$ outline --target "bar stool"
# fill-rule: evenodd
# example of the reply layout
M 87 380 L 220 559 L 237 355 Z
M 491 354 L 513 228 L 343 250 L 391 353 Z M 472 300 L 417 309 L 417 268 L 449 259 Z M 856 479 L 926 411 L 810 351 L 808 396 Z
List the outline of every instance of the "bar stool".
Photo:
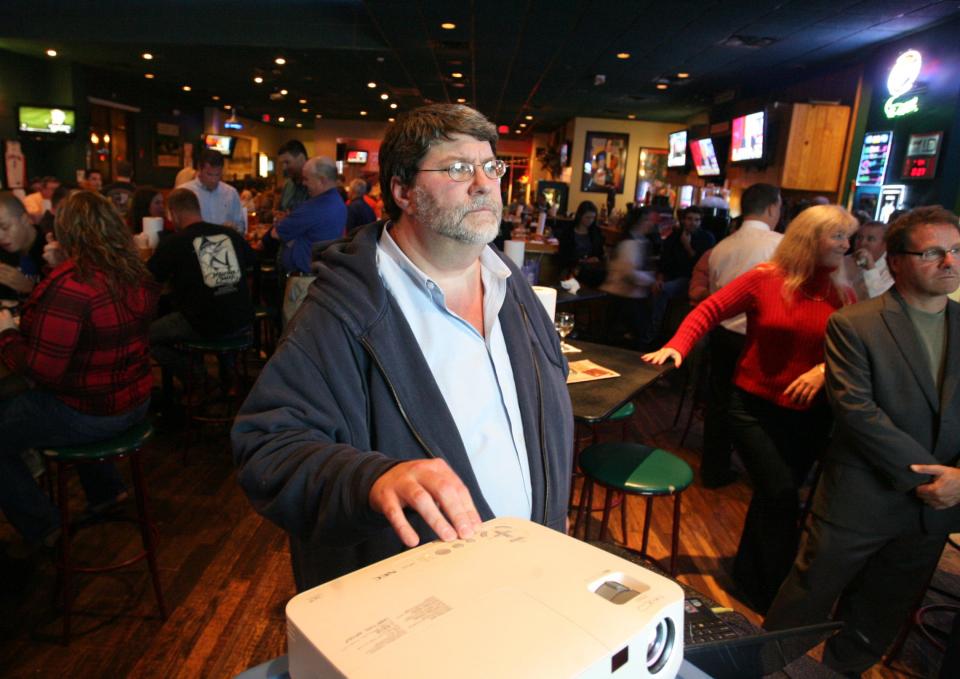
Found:
M 275 351 L 280 320 L 280 312 L 277 307 L 266 305 L 255 305 L 254 310 L 254 336 L 253 347 L 257 353 L 257 360 L 260 360 L 261 351 L 266 359 Z
M 57 485 L 55 500 L 59 506 L 61 534 L 57 566 L 64 612 L 63 625 L 63 644 L 69 644 L 73 598 L 73 577 L 75 573 L 101 573 L 114 571 L 147 560 L 162 620 L 167 618 L 167 611 L 161 587 L 156 555 L 157 530 L 149 517 L 140 456 L 143 446 L 154 430 L 148 422 L 143 422 L 110 439 L 80 446 L 65 446 L 44 450 L 44 460 L 49 472 L 52 465 L 56 469 Z M 73 533 L 83 526 L 71 527 L 67 476 L 66 472 L 72 467 L 82 464 L 101 464 L 126 457 L 130 464 L 138 518 L 133 521 L 139 524 L 143 550 L 123 561 L 97 566 L 82 566 L 74 563 L 72 558 Z
M 619 442 L 592 445 L 582 451 L 580 457 L 580 466 L 585 476 L 585 487 L 582 493 L 574 528 L 574 535 L 587 508 L 591 507 L 594 484 L 605 488 L 605 502 L 600 534 L 601 541 L 606 539 L 614 495 L 622 495 L 624 500 L 621 506 L 621 526 L 624 544 L 627 544 L 627 511 L 626 496 L 631 495 L 646 496 L 645 519 L 640 553 L 646 559 L 652 515 L 652 502 L 655 496 L 673 495 L 674 499 L 670 569 L 670 575 L 676 575 L 676 559 L 679 545 L 682 492 L 692 483 L 693 473 L 688 464 L 676 456 L 662 449 L 635 443 Z M 584 540 L 589 537 L 589 513 L 584 528 Z
M 184 433 L 188 435 L 195 425 L 208 424 L 231 424 L 239 407 L 241 399 L 239 386 L 246 378 L 246 368 L 243 358 L 244 353 L 253 347 L 253 334 L 243 334 L 229 338 L 179 342 L 177 347 L 188 355 L 188 367 L 184 389 L 184 410 L 187 426 Z M 237 384 L 230 387 L 221 383 L 221 400 L 210 399 L 205 391 L 206 373 L 206 359 L 207 355 L 215 355 L 220 365 L 232 361 L 234 378 Z M 184 441 L 182 447 L 183 461 L 186 465 L 186 455 L 190 442 Z M 203 376 L 203 382 L 198 385 L 195 380 L 198 374 Z M 223 407 L 219 410 L 212 406 L 221 402 Z
M 599 421 L 587 423 L 575 423 L 575 428 L 582 433 L 575 435 L 575 442 L 572 479 L 583 477 L 579 467 L 579 454 L 588 445 L 596 442 L 601 429 L 605 425 L 609 423 L 621 423 L 621 440 L 627 440 L 627 429 L 629 422 L 636 412 L 636 407 L 632 401 L 628 401 L 607 418 Z M 573 495 L 575 489 L 572 483 L 568 505 L 569 509 L 574 509 Z M 614 506 L 618 506 L 622 500 L 618 497 Z M 592 511 L 599 511 L 603 508 L 592 508 Z

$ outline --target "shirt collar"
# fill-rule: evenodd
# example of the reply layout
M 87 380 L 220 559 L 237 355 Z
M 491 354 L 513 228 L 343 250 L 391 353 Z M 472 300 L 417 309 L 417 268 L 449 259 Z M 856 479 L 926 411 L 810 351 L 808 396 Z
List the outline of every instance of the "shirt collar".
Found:
M 771 227 L 767 223 L 760 220 L 748 219 L 750 220 L 744 220 L 740 228 L 749 228 L 763 230 L 768 231 L 772 231 Z

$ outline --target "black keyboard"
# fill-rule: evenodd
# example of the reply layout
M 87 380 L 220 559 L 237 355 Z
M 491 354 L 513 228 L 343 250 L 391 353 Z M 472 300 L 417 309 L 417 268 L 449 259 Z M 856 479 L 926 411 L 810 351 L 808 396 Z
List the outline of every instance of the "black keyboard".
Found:
M 732 639 L 741 636 L 739 632 L 710 609 L 708 605 L 701 599 L 697 597 L 687 596 L 684 602 L 685 613 L 684 618 L 685 625 L 684 642 L 686 646 L 693 646 Z

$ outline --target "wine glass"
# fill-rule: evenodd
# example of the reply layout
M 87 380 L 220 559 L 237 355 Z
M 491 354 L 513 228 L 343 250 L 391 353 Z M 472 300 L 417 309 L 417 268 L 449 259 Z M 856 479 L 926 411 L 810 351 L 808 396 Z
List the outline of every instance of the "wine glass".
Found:
M 555 324 L 554 324 L 557 331 L 561 338 L 561 343 L 573 331 L 575 324 L 575 317 L 573 313 L 567 312 L 558 312 L 556 315 Z

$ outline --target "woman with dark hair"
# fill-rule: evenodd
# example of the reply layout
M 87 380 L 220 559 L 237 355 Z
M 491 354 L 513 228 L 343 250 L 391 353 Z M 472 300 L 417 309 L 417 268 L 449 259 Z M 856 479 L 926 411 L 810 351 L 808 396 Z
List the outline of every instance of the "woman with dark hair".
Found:
M 651 332 L 651 317 L 650 298 L 651 290 L 656 281 L 649 259 L 650 242 L 648 236 L 655 229 L 657 214 L 651 207 L 645 206 L 629 210 L 621 225 L 622 238 L 608 267 L 607 277 L 600 288 L 614 297 L 616 312 L 607 316 L 611 324 L 608 328 L 608 338 L 614 331 L 613 323 L 623 322 L 627 326 L 629 344 L 648 349 Z
M 592 201 L 583 201 L 579 205 L 572 225 L 556 234 L 558 238 L 561 278 L 566 279 L 572 277 L 577 278 L 582 284 L 592 287 L 598 287 L 603 281 L 606 274 L 605 265 L 604 238 L 597 223 L 598 208 Z
M 831 421 L 829 407 L 821 393 L 824 381 L 824 341 L 827 319 L 837 309 L 856 300 L 851 289 L 843 284 L 838 270 L 858 222 L 847 210 L 835 205 L 810 206 L 791 221 L 771 261 L 746 272 L 700 303 L 686 318 L 674 336 L 658 351 L 642 357 L 658 365 L 673 359 L 677 367 L 700 339 L 723 320 L 745 312 L 747 319 L 746 339 L 733 379 L 735 388 L 729 406 L 729 426 L 754 490 L 733 567 L 733 579 L 758 613 L 765 613 L 792 564 L 799 543 L 799 489 L 817 456 L 825 446 Z
M 148 187 L 139 187 L 133 195 L 130 216 L 130 226 L 133 233 L 141 233 L 143 228 L 143 217 L 156 217 L 165 218 L 164 199 L 163 195 L 159 190 Z M 164 224 L 164 230 L 169 230 L 165 219 Z
M 148 329 L 155 312 L 158 289 L 133 246 L 131 233 L 106 197 L 83 190 L 66 199 L 55 220 L 56 243 L 48 245 L 44 257 L 53 269 L 35 288 L 22 308 L 19 328 L 8 311 L 0 311 L 0 368 L 28 379 L 35 387 L 0 402 L 0 508 L 29 544 L 54 543 L 60 518 L 49 499 L 40 490 L 19 453 L 24 449 L 89 443 L 114 436 L 141 420 L 146 415 L 152 383 L 148 346 Z M 124 486 L 115 468 L 108 465 L 81 465 L 77 468 L 91 508 L 107 506 L 125 497 Z

